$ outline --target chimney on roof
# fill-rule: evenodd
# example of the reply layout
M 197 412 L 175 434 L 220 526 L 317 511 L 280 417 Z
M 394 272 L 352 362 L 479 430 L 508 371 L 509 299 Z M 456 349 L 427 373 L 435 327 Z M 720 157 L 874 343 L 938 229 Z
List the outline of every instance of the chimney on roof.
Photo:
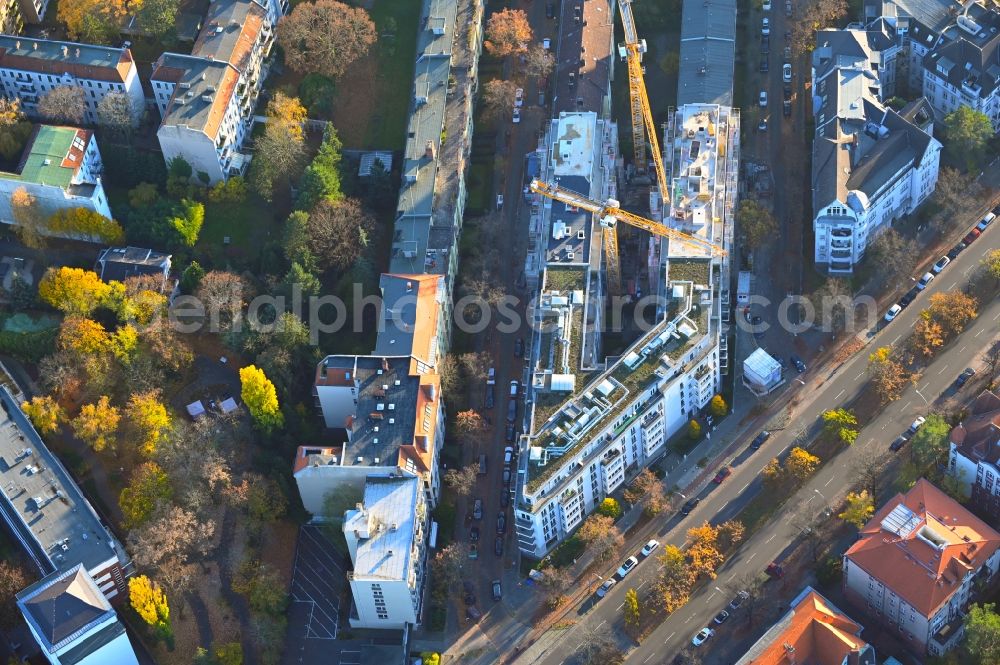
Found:
M 425 157 L 434 161 L 435 157 L 435 148 L 434 144 L 432 140 L 427 140 L 425 144 Z
M 79 47 L 78 46 L 75 50 L 75 57 L 79 59 L 81 51 Z
M 64 57 L 68 57 L 68 46 L 64 45 L 63 45 L 61 49 L 62 50 L 62 54 Z
M 381 366 L 384 372 L 389 370 L 389 363 L 387 358 L 383 357 L 381 361 Z

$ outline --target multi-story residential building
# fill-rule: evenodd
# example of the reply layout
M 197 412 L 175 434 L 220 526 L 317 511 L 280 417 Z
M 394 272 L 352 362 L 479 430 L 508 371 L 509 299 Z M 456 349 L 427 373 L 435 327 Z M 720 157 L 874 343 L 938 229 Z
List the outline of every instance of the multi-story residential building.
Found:
M 583 271 L 573 274 L 553 268 L 546 270 L 538 314 L 544 324 L 532 345 L 532 363 L 538 357 L 541 368 L 554 357 L 557 363 L 550 373 L 541 369 L 532 376 L 527 431 L 518 465 L 515 519 L 519 547 L 527 556 L 540 557 L 568 536 L 607 495 L 624 484 L 632 474 L 664 455 L 667 440 L 718 392 L 722 372 L 728 371 L 724 327 L 729 285 L 729 263 L 726 257 L 711 257 L 680 243 L 663 241 L 651 255 L 655 293 L 660 296 L 656 325 L 613 362 L 592 373 L 584 386 L 579 368 L 585 361 Z M 665 139 L 668 174 L 672 194 L 664 223 L 730 249 L 739 155 L 739 113 L 731 108 L 708 104 L 691 104 L 670 111 Z
M 728 107 L 733 105 L 733 84 L 735 57 L 737 0 L 715 0 L 707 3 L 702 0 L 683 0 L 681 10 L 681 36 L 679 52 L 677 102 L 680 107 L 690 103 L 715 104 Z
M 896 220 L 915 211 L 934 191 L 938 173 L 941 145 L 931 134 L 932 112 L 924 99 L 919 99 L 897 112 L 879 102 L 883 93 L 881 75 L 895 70 L 872 50 L 872 45 L 896 48 L 882 21 L 879 30 L 819 31 L 812 61 L 813 105 L 816 131 L 813 146 L 813 222 L 815 235 L 814 260 L 833 274 L 851 274 L 871 243 Z
M 162 119 L 157 135 L 166 162 L 180 156 L 190 164 L 195 175 L 206 174 L 211 184 L 244 173 L 249 163 L 249 155 L 240 150 L 252 130 L 255 104 L 263 81 L 262 65 L 274 42 L 274 23 L 270 18 L 273 8 L 264 0 L 219 0 L 209 5 L 209 12 L 190 56 L 165 52 L 154 64 L 151 80 L 155 100 Z
M 85 208 L 110 218 L 111 212 L 101 179 L 103 167 L 99 150 L 93 132 L 73 127 L 37 125 L 29 139 L 16 171 L 11 173 L 0 172 L 0 223 L 13 224 L 15 220 L 11 206 L 11 196 L 17 189 L 23 189 L 33 197 L 41 214 L 47 217 L 61 210 Z M 82 240 L 100 240 L 92 237 L 73 236 Z
M 432 366 L 414 356 L 328 356 L 317 366 L 314 393 L 327 428 L 346 431 L 347 441 L 338 447 L 303 446 L 298 449 L 294 463 L 294 473 L 305 508 L 316 517 L 324 517 L 323 503 L 326 495 L 342 483 L 352 484 L 358 490 L 368 475 L 407 472 L 420 477 L 430 505 L 435 506 L 439 495 L 438 457 L 444 441 L 445 412 L 441 397 L 439 377 Z
M 0 88 L 5 97 L 20 100 L 22 109 L 29 117 L 38 118 L 37 105 L 41 97 L 55 88 L 65 86 L 74 86 L 83 90 L 85 103 L 84 123 L 96 125 L 98 104 L 108 93 L 117 92 L 128 95 L 137 119 L 146 105 L 135 63 L 129 49 L 41 39 L 12 35 L 0 35 Z
M 106 598 L 82 564 L 50 575 L 17 594 L 17 604 L 42 652 L 52 665 L 138 665 L 138 660 L 123 626 Z
M 466 179 L 473 126 L 472 108 L 476 91 L 479 55 L 481 51 L 483 5 L 469 0 L 424 0 L 418 33 L 415 76 L 402 168 L 403 173 L 395 219 L 389 271 L 394 274 L 431 274 L 444 276 L 444 325 L 441 329 L 440 353 L 446 352 L 450 345 L 455 282 L 458 263 L 458 241 L 467 200 Z
M 961 637 L 965 609 L 974 598 L 976 589 L 991 581 L 1000 566 L 1000 535 L 924 478 L 905 494 L 898 494 L 881 508 L 861 530 L 858 539 L 843 555 L 843 588 L 849 600 L 885 626 L 914 651 L 940 655 L 954 646 Z
M 977 397 L 965 419 L 950 432 L 949 473 L 962 482 L 966 496 L 971 496 L 974 505 L 995 520 L 1000 514 L 1000 396 L 995 392 L 986 390 Z
M 20 19 L 23 23 L 39 24 L 43 22 L 47 11 L 50 0 L 17 0 Z M 8 2 L 8 12 L 12 12 L 14 8 L 10 7 L 13 3 Z
M 863 73 L 870 96 L 880 99 L 888 99 L 895 94 L 897 72 L 902 46 L 893 26 L 886 19 L 878 18 L 864 26 L 853 24 L 844 29 L 829 29 L 816 31 L 816 47 L 812 53 L 813 81 L 818 82 L 832 74 L 844 76 L 846 71 Z
M 383 356 L 414 356 L 429 366 L 436 367 L 443 353 L 442 349 L 447 339 L 445 316 L 445 278 L 440 275 L 399 275 L 385 273 L 380 278 L 381 297 L 379 326 L 374 355 Z
M 853 620 L 817 591 L 808 586 L 790 603 L 790 608 L 734 665 L 792 665 L 796 663 L 821 663 L 825 665 L 877 665 L 874 647 L 865 642 L 861 637 L 863 626 Z
M 386 629 L 400 629 L 420 623 L 426 563 L 426 536 L 428 511 L 419 479 L 407 473 L 399 475 L 369 475 L 364 482 L 363 499 L 356 509 L 348 510 L 344 515 L 343 529 L 353 568 L 348 574 L 353 600 L 348 620 L 353 628 Z
M 0 513 L 12 534 L 43 575 L 58 575 L 81 565 L 109 600 L 128 594 L 125 579 L 131 569 L 131 562 L 123 547 L 103 523 L 59 460 L 50 452 L 5 385 L 0 387 L 0 455 L 6 462 L 0 469 L 0 481 L 5 489 L 0 504 Z

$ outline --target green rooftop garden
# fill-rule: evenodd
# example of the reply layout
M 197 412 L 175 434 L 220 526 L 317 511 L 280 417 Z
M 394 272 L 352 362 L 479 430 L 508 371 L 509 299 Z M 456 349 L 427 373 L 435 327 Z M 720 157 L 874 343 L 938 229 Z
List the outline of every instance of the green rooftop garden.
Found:
M 554 267 L 546 269 L 544 290 L 564 291 L 581 290 L 584 289 L 586 277 L 586 269 L 578 267 Z

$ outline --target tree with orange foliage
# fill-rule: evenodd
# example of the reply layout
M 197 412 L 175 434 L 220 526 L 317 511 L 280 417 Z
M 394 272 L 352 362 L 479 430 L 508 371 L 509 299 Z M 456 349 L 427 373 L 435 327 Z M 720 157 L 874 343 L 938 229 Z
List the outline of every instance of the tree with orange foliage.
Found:
M 377 39 L 376 27 L 365 8 L 353 7 L 336 0 L 316 0 L 296 4 L 291 12 L 279 21 L 277 29 L 278 41 L 282 48 L 286 65 L 297 72 L 304 74 L 315 73 L 334 78 L 340 76 L 359 59 L 366 55 Z
M 93 355 L 103 353 L 109 349 L 111 337 L 101 324 L 90 319 L 79 316 L 69 316 L 62 321 L 56 345 L 60 349 L 67 350 L 84 355 Z
M 958 289 L 931 295 L 928 310 L 932 318 L 940 324 L 945 335 L 949 337 L 959 334 L 971 320 L 977 316 L 977 300 Z
M 914 328 L 911 344 L 914 352 L 926 358 L 932 357 L 938 348 L 944 346 L 944 332 L 941 324 L 934 320 L 929 310 L 923 310 L 917 323 Z
M 523 10 L 516 10 L 507 8 L 492 14 L 487 23 L 484 46 L 491 55 L 502 58 L 511 55 L 527 52 L 529 43 L 533 40 L 533 33 L 526 14 Z
M 73 419 L 71 424 L 75 435 L 90 446 L 97 452 L 101 452 L 107 449 L 113 450 L 115 446 L 115 437 L 121 417 L 118 407 L 113 406 L 107 396 L 101 396 L 95 404 L 85 404 L 81 409 L 77 417 Z
M 706 522 L 700 526 L 689 529 L 686 536 L 691 543 L 686 553 L 692 573 L 696 578 L 703 574 L 714 580 L 716 576 L 716 569 L 721 565 L 725 558 L 718 545 L 718 530 Z
M 73 40 L 86 43 L 105 44 L 110 43 L 117 36 L 127 12 L 125 0 L 73 0 L 69 2 L 59 2 L 57 18 L 66 25 L 67 33 Z
M 102 303 L 109 292 L 109 286 L 101 281 L 97 274 L 92 271 L 62 266 L 58 268 L 49 268 L 39 282 L 38 291 L 39 296 L 43 301 L 67 314 L 88 315 Z

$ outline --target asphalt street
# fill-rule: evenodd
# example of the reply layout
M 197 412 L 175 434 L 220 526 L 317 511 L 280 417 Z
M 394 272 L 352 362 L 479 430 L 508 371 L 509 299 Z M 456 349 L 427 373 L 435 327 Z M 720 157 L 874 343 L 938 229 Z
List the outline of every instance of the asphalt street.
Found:
M 799 404 L 791 414 L 792 425 L 775 433 L 755 454 L 744 450 L 728 461 L 734 472 L 720 485 L 710 484 L 698 495 L 702 501 L 687 518 L 675 514 L 667 519 L 658 535 L 660 542 L 683 545 L 686 530 L 705 521 L 717 523 L 731 517 L 760 490 L 760 473 L 767 461 L 791 448 L 802 428 L 818 422 L 823 411 L 849 402 L 864 388 L 868 354 L 863 351 L 836 368 L 811 369 L 796 378 Z M 1000 300 L 981 304 L 978 319 L 928 366 L 919 381 L 862 430 L 855 445 L 841 453 L 834 464 L 827 464 L 785 505 L 817 515 L 849 489 L 851 461 L 870 449 L 888 451 L 889 443 L 919 415 L 928 412 L 935 397 L 952 389 L 954 380 L 967 366 L 982 366 L 981 351 L 997 336 Z M 628 663 L 663 663 L 691 643 L 691 638 L 730 601 L 729 594 L 718 590 L 747 572 L 763 572 L 765 567 L 796 538 L 790 508 L 757 532 L 721 569 L 716 583 L 704 587 L 629 654 Z M 600 602 L 591 596 L 566 617 L 577 622 L 532 662 L 552 665 L 567 662 L 586 634 L 605 629 L 626 648 L 632 644 L 624 634 L 621 608 L 627 588 L 642 589 L 656 581 L 659 565 L 655 555 L 641 563 Z M 869 347 L 898 344 L 915 324 L 931 293 L 962 287 L 988 250 L 1000 247 L 1000 224 L 994 224 L 941 273 L 896 320 L 875 332 Z M 620 562 L 610 563 L 604 578 L 612 574 Z M 705 648 L 706 663 L 712 663 L 710 642 Z M 715 639 L 726 634 L 722 626 Z

